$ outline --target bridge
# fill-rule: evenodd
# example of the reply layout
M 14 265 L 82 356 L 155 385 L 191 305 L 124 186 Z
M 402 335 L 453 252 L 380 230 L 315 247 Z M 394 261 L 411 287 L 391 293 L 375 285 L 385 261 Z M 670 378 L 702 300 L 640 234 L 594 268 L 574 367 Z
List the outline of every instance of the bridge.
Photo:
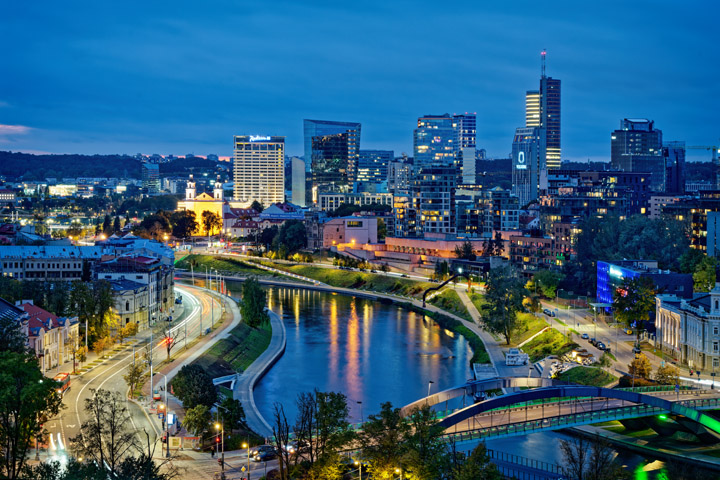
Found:
M 627 421 L 641 418 L 645 426 L 664 434 L 679 430 L 691 433 L 708 442 L 720 442 L 720 423 L 702 411 L 720 408 L 720 394 L 714 390 L 703 390 L 683 388 L 677 391 L 672 387 L 647 387 L 631 389 L 617 389 L 565 384 L 551 379 L 529 378 L 497 377 L 489 379 L 470 382 L 421 399 L 402 408 L 402 414 L 409 415 L 413 409 L 424 405 L 437 406 L 454 398 L 470 396 L 475 393 L 503 388 L 523 388 L 527 389 L 495 397 L 454 410 L 436 410 L 440 423 L 445 429 L 445 436 L 458 442 L 475 442 L 481 438 L 518 436 L 535 432 L 559 429 L 614 420 Z

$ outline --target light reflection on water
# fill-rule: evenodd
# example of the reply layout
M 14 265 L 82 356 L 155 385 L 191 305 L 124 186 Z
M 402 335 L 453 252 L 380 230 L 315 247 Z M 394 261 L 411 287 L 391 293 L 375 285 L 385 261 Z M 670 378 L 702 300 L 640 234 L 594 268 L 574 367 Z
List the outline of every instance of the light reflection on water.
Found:
M 255 393 L 255 400 L 261 412 L 270 419 L 273 402 L 281 401 L 291 422 L 295 415 L 294 401 L 298 393 L 318 389 L 324 391 L 338 391 L 347 395 L 352 421 L 359 421 L 361 412 L 358 401 L 362 402 L 362 417 L 378 411 L 382 402 L 389 401 L 396 406 L 401 406 L 426 395 L 429 380 L 433 381 L 433 392 L 465 382 L 471 376 L 469 363 L 472 353 L 463 337 L 450 335 L 430 320 L 418 314 L 397 307 L 359 298 L 298 289 L 270 288 L 269 293 L 269 306 L 284 319 L 287 332 L 287 351 L 258 384 Z

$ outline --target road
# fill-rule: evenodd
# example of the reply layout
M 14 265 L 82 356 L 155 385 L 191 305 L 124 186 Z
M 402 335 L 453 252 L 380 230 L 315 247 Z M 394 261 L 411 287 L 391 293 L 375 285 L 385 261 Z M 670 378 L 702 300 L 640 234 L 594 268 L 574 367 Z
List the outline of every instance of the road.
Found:
M 80 423 L 87 418 L 83 410 L 84 401 L 91 397 L 95 389 L 104 389 L 119 393 L 126 398 L 128 387 L 123 378 L 128 366 L 133 360 L 133 348 L 129 347 L 124 350 L 114 354 L 99 365 L 80 376 L 72 377 L 70 389 L 66 391 L 63 400 L 64 407 L 58 416 L 49 420 L 44 426 L 48 432 L 47 451 L 41 453 L 41 458 L 64 460 L 72 439 L 80 433 Z M 191 341 L 199 335 L 201 328 L 206 329 L 213 309 L 217 318 L 220 312 L 219 306 L 212 307 L 209 295 L 194 287 L 176 285 L 176 291 L 182 298 L 182 312 L 174 318 L 172 329 L 180 348 L 183 341 Z M 130 421 L 140 440 L 147 444 L 147 438 L 143 432 L 149 433 L 151 443 L 157 442 L 161 428 L 160 420 L 156 418 L 150 419 L 136 403 L 127 400 L 126 405 L 130 414 Z M 164 345 L 158 342 L 158 333 L 162 331 L 163 326 L 157 326 L 153 330 L 153 360 L 156 364 L 166 357 L 166 350 Z M 134 344 L 139 358 L 151 338 L 151 329 L 137 335 Z M 154 382 L 162 381 L 162 377 L 156 376 Z M 206 323 L 202 325 L 204 317 Z

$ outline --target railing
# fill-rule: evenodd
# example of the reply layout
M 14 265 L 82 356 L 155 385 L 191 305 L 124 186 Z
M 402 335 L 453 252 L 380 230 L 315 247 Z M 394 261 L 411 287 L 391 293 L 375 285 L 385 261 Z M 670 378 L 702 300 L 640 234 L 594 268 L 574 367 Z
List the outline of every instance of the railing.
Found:
M 579 425 L 598 423 L 609 420 L 617 420 L 650 416 L 668 412 L 664 409 L 643 404 L 630 406 L 576 413 L 517 422 L 497 426 L 481 427 L 462 432 L 445 434 L 444 438 L 453 440 L 457 442 L 475 441 L 483 438 L 492 437 L 523 435 L 539 431 L 554 430 Z M 680 404 L 700 410 L 717 408 L 720 404 L 720 398 L 708 398 L 704 399 L 694 399 L 679 401 Z
M 562 467 L 556 464 L 541 461 L 520 456 L 501 451 L 486 449 L 488 455 L 493 461 L 503 475 L 511 475 L 519 480 L 529 480 L 553 478 L 557 478 L 563 475 Z M 537 470 L 538 472 L 527 471 L 527 469 Z

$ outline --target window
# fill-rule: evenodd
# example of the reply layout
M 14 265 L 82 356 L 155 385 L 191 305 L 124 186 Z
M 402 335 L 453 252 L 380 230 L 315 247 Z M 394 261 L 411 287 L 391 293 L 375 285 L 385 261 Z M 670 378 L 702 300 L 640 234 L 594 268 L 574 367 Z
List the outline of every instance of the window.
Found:
M 720 359 L 718 358 L 713 358 L 713 367 L 720 367 Z
M 720 352 L 720 342 L 716 341 L 714 341 L 713 344 L 713 352 L 716 353 Z
M 720 327 L 716 326 L 713 326 L 713 335 L 718 336 L 716 335 L 720 334 Z
M 126 301 L 125 308 L 126 311 L 129 311 L 129 301 Z

